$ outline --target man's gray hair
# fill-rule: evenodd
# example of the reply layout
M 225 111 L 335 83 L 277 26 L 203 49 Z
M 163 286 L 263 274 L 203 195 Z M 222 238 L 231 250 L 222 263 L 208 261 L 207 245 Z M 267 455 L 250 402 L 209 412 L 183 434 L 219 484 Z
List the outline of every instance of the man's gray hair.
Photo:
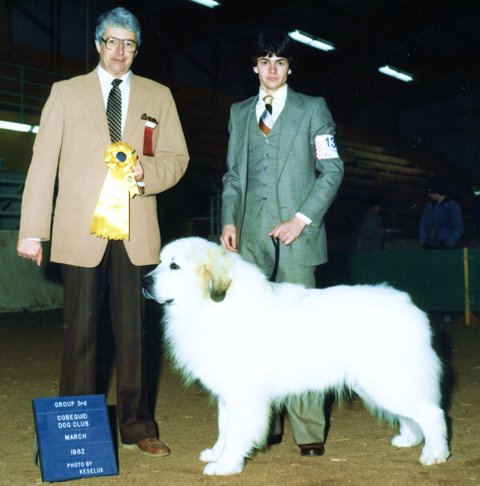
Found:
M 104 35 L 108 27 L 125 29 L 135 33 L 137 45 L 139 48 L 141 41 L 141 28 L 138 19 L 129 11 L 122 7 L 117 7 L 99 16 L 97 22 L 95 33 L 95 39 L 100 45 Z

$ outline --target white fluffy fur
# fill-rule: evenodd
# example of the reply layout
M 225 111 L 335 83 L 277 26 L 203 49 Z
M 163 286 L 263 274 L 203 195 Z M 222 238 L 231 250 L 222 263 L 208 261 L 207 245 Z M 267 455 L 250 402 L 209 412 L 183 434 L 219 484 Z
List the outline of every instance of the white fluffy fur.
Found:
M 144 279 L 144 295 L 166 304 L 165 311 L 166 338 L 175 364 L 189 381 L 197 379 L 219 400 L 219 436 L 215 445 L 201 453 L 200 459 L 207 462 L 204 473 L 210 475 L 225 475 L 242 472 L 244 461 L 254 446 L 264 444 L 271 405 L 293 395 L 332 390 L 340 392 L 345 388 L 355 391 L 375 413 L 399 420 L 400 434 L 391 440 L 396 447 L 413 446 L 425 442 L 419 461 L 426 465 L 445 462 L 449 456 L 445 418 L 440 406 L 439 384 L 441 371 L 439 360 L 432 349 L 430 327 L 426 315 L 413 304 L 407 294 L 385 286 L 338 286 L 320 290 L 307 289 L 297 284 L 271 284 L 257 268 L 219 246 L 200 238 L 183 238 L 167 245 L 161 253 L 161 264 Z

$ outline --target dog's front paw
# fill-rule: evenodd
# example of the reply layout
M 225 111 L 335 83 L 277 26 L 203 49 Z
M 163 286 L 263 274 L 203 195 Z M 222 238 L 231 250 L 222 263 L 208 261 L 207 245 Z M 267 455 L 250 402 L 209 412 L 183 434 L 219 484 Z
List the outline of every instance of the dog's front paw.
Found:
M 209 462 L 205 467 L 203 473 L 206 475 L 231 475 L 240 473 L 243 469 L 243 464 L 227 464 L 219 462 Z
M 438 448 L 431 448 L 424 447 L 422 453 L 420 457 L 420 464 L 429 466 L 430 465 L 444 463 L 449 458 L 450 454 L 448 447 L 444 446 Z
M 208 462 L 208 463 L 217 461 L 217 458 L 218 460 L 220 454 L 213 448 L 203 450 L 200 454 L 199 459 L 204 462 Z

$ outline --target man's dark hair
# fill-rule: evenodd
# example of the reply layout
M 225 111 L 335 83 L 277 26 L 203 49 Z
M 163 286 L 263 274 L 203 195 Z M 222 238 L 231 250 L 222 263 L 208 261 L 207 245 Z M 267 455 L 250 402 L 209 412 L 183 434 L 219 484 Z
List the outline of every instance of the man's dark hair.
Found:
M 428 193 L 435 193 L 441 195 L 447 195 L 448 193 L 447 185 L 445 181 L 443 179 L 439 178 L 431 178 L 427 183 L 426 188 Z
M 373 208 L 374 206 L 378 206 L 383 207 L 385 203 L 384 198 L 380 196 L 376 195 L 371 195 L 364 200 L 365 204 L 365 206 L 369 208 Z
M 269 57 L 274 56 L 286 58 L 291 66 L 292 61 L 291 46 L 291 41 L 288 35 L 282 31 L 274 29 L 271 29 L 260 32 L 258 36 L 257 41 L 251 56 L 253 65 L 256 65 L 258 58 L 263 57 Z

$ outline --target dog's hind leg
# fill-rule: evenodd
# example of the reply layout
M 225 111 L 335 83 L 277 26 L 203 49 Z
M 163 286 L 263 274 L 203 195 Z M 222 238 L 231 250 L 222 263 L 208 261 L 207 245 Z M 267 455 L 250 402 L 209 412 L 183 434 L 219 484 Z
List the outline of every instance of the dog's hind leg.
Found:
M 424 465 L 431 465 L 445 462 L 450 455 L 447 439 L 447 428 L 443 410 L 434 404 L 421 408 L 420 413 L 416 414 L 412 417 L 420 426 L 423 432 L 425 443 L 420 458 L 420 463 Z
M 204 474 L 209 475 L 229 475 L 239 473 L 243 470 L 244 460 L 249 454 L 254 446 L 260 442 L 264 437 L 267 431 L 269 423 L 269 402 L 257 396 L 252 396 L 248 397 L 235 397 L 224 402 L 224 438 L 223 449 L 220 455 L 215 462 L 211 462 L 206 465 L 204 469 Z
M 416 428 L 417 424 L 424 436 L 424 446 L 420 458 L 420 463 L 424 465 L 431 465 L 445 462 L 450 455 L 447 440 L 447 430 L 445 418 L 443 410 L 435 404 L 430 403 L 421 405 L 417 404 L 410 414 L 408 419 L 400 419 L 400 434 L 392 439 L 392 444 L 398 447 L 406 447 L 420 444 L 421 438 L 421 433 Z M 412 419 L 416 424 L 414 427 L 411 421 Z
M 223 452 L 225 440 L 225 405 L 223 400 L 219 399 L 218 404 L 218 437 L 216 442 L 214 446 L 201 452 L 200 456 L 200 460 L 204 462 L 213 462 L 217 460 Z

